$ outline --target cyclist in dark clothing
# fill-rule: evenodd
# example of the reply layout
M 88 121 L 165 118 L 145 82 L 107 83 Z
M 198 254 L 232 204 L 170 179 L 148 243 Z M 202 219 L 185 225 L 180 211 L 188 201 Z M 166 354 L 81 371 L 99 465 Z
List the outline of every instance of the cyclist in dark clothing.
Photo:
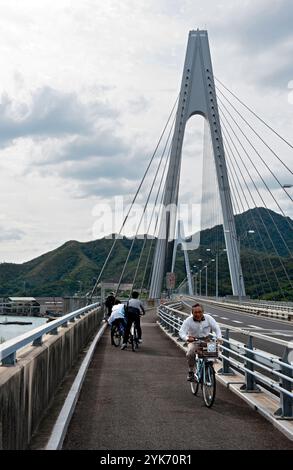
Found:
M 134 323 L 137 330 L 138 338 L 138 342 L 141 343 L 142 341 L 141 337 L 142 333 L 140 323 L 140 313 L 145 314 L 144 308 L 141 302 L 138 298 L 140 293 L 134 291 L 132 294 L 132 298 L 127 302 L 126 309 L 127 323 L 125 333 L 123 339 L 123 343 L 120 349 L 126 349 L 132 323 Z
M 112 309 L 114 305 L 115 301 L 115 297 L 113 292 L 111 292 L 108 296 L 105 301 L 105 305 L 107 309 L 107 315 L 109 318 L 112 312 Z

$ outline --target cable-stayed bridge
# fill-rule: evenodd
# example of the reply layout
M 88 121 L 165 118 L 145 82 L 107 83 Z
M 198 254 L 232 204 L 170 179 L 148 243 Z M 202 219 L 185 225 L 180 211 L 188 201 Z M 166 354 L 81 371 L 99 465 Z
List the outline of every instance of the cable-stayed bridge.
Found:
M 96 449 L 201 449 L 235 448 L 292 449 L 293 429 L 292 373 L 293 369 L 293 313 L 292 256 L 293 242 L 291 213 L 293 173 L 287 162 L 292 160 L 293 145 L 214 75 L 206 30 L 190 31 L 180 91 L 120 228 L 113 240 L 92 288 L 87 297 L 87 306 L 0 346 L 0 412 L 2 427 L 1 448 Z M 186 347 L 178 340 L 178 329 L 195 301 L 200 301 L 221 326 L 225 341 L 216 367 L 219 387 L 214 409 L 208 410 L 186 389 L 186 362 L 181 350 Z M 129 283 L 149 307 L 143 325 L 143 344 L 135 356 L 128 350 L 122 352 L 111 346 L 106 323 L 102 323 L 103 316 L 99 288 L 110 280 L 106 276 L 108 266 L 117 256 L 118 241 L 125 231 L 137 202 L 141 204 L 134 235 L 129 240 L 121 271 L 115 273 L 115 297 L 123 297 L 122 284 Z M 188 236 L 179 212 L 182 152 L 187 121 L 197 114 L 204 118 L 200 230 Z M 75 381 L 66 374 L 76 362 L 79 352 L 94 338 L 84 358 L 75 366 L 77 374 Z M 191 430 L 200 424 L 201 434 L 195 443 Z M 53 404 L 47 417 L 43 415 L 57 393 L 59 404 Z M 201 177 L 192 167 L 195 184 Z M 182 246 L 181 259 L 177 255 L 178 246 Z M 55 426 L 49 423 L 52 416 L 56 419 Z M 57 389 L 64 380 L 63 392 Z M 81 398 L 74 412 L 79 393 Z

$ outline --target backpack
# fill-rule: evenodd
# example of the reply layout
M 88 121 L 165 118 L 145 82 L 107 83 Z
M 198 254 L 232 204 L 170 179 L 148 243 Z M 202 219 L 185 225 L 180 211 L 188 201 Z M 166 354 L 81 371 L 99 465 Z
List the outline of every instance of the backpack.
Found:
M 129 306 L 129 300 L 125 306 L 125 311 L 126 317 L 129 313 L 131 315 L 135 314 L 133 315 L 139 315 L 140 313 L 139 309 L 135 308 L 136 307 Z

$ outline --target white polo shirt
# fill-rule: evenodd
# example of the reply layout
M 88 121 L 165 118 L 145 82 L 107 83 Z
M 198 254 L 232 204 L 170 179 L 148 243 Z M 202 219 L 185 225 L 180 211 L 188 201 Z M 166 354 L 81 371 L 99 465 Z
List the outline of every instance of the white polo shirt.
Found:
M 181 327 L 179 332 L 179 336 L 186 342 L 188 336 L 193 336 L 197 338 L 207 337 L 211 332 L 215 333 L 217 338 L 222 338 L 221 330 L 219 326 L 212 316 L 208 314 L 204 314 L 204 320 L 199 322 L 194 320 L 191 314 L 183 323 Z

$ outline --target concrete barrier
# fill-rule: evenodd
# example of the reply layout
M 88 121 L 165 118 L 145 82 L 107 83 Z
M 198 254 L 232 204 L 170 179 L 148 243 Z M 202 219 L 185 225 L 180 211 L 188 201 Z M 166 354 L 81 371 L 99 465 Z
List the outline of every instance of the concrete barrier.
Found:
M 58 335 L 45 335 L 42 346 L 28 346 L 17 354 L 17 365 L 9 367 L 0 366 L 0 449 L 8 449 L 15 450 L 27 448 L 33 434 L 37 429 L 39 424 L 63 379 L 76 361 L 79 354 L 86 345 L 99 326 L 103 317 L 102 309 L 97 308 L 73 323 L 68 323 L 67 327 L 59 329 Z

